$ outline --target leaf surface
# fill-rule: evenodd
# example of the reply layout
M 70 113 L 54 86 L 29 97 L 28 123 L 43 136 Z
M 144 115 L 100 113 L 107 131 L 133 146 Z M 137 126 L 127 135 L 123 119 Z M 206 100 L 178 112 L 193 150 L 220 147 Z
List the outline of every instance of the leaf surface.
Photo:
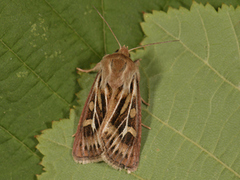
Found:
M 37 178 L 42 179 L 77 179 L 81 178 L 94 179 L 201 179 L 240 179 L 239 147 L 240 141 L 239 127 L 240 107 L 240 59 L 239 40 L 240 26 L 239 22 L 240 16 L 239 8 L 235 9 L 225 5 L 217 11 L 210 5 L 205 6 L 193 3 L 190 11 L 184 8 L 177 9 L 170 9 L 167 13 L 156 11 L 151 14 L 144 14 L 144 21 L 141 25 L 147 37 L 142 44 L 171 40 L 179 40 L 179 42 L 151 46 L 132 54 L 132 59 L 141 58 L 141 96 L 150 104 L 149 108 L 143 105 L 142 116 L 143 123 L 151 127 L 151 131 L 143 128 L 140 164 L 138 170 L 130 175 L 123 171 L 117 171 L 103 162 L 84 165 L 78 164 L 73 161 L 71 154 L 73 140 L 72 136 L 76 130 L 80 111 L 83 106 L 95 74 L 83 74 L 79 81 L 83 90 L 79 94 L 81 108 L 77 108 L 77 113 L 71 109 L 70 118 L 53 123 L 52 129 L 46 130 L 38 138 L 39 143 L 37 147 L 44 156 L 42 163 L 45 172 Z

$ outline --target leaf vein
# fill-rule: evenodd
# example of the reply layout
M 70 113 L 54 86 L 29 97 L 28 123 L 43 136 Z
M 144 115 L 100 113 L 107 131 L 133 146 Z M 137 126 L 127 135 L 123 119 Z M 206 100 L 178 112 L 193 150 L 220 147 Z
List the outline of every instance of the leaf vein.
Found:
M 54 8 L 47 0 L 44 0 L 47 4 L 53 11 L 56 15 L 58 15 L 63 22 L 74 32 L 74 34 L 78 35 L 77 36 L 95 55 L 101 59 L 101 56 L 87 43 L 81 35 L 80 37 L 80 35 L 67 21 L 67 20 L 62 17 Z
M 231 24 L 231 27 L 233 31 L 234 36 L 235 36 L 238 53 L 239 57 L 240 60 L 240 49 L 238 40 L 235 29 L 234 28 L 232 20 L 229 14 L 229 12 L 227 12 L 228 17 Z
M 6 48 L 8 48 L 9 51 L 16 56 L 19 61 L 28 69 L 39 79 L 40 79 L 41 82 L 54 94 L 65 103 L 69 106 L 70 106 L 70 104 L 56 92 L 39 76 L 36 72 L 21 59 L 8 45 L 4 42 L 3 41 L 1 38 L 0 41 Z
M 35 156 L 39 159 L 41 159 L 41 157 L 39 156 L 34 152 L 25 144 L 19 139 L 15 136 L 9 131 L 5 128 L 2 126 L 0 126 L 2 130 L 8 134 L 19 143 L 24 147 Z
M 210 49 L 209 38 L 208 37 L 206 28 L 204 24 L 203 19 L 198 9 L 197 10 L 198 14 L 200 18 L 200 20 L 202 24 L 205 35 L 205 36 L 207 43 L 207 55 L 206 62 L 210 61 L 209 60 Z
M 207 125 L 207 121 L 208 121 L 212 112 L 212 103 L 213 99 L 220 88 L 224 83 L 224 81 L 222 81 L 222 82 L 216 89 L 213 93 L 211 97 L 210 96 L 209 107 L 209 111 L 204 123 L 204 125 L 202 129 L 202 132 L 200 136 L 199 142 L 201 142 L 201 141 L 203 137 L 204 131 Z
M 149 111 L 147 110 L 145 110 L 146 112 L 161 123 L 165 126 L 172 130 L 174 132 L 178 134 L 191 143 L 200 149 L 214 159 L 221 164 L 227 169 L 231 172 L 237 177 L 240 178 L 240 174 L 239 174 L 226 164 L 222 161 L 219 159 L 213 154 L 191 139 L 179 131 L 171 126 L 167 123 L 163 121 Z

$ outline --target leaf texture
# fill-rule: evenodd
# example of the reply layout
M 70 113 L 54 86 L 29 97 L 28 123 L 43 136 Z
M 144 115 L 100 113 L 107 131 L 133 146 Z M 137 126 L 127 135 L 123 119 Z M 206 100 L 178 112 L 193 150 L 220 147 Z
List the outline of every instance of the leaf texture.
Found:
M 151 14 L 144 13 L 144 21 L 141 25 L 147 37 L 142 44 L 176 39 L 178 42 L 153 46 L 132 54 L 133 59 L 141 58 L 141 92 L 143 99 L 150 103 L 149 107 L 143 106 L 143 123 L 151 127 L 151 131 L 143 128 L 140 164 L 138 170 L 130 175 L 123 171 L 118 171 L 103 163 L 96 163 L 84 165 L 76 164 L 71 157 L 71 151 L 73 140 L 71 136 L 75 133 L 81 108 L 77 108 L 77 114 L 71 109 L 70 119 L 53 123 L 52 129 L 45 130 L 38 139 L 39 143 L 37 147 L 44 156 L 42 163 L 45 172 L 37 178 L 42 179 L 77 179 L 81 178 L 96 179 L 212 179 L 240 179 L 239 147 L 240 141 L 239 127 L 240 109 L 240 59 L 239 40 L 240 26 L 239 22 L 240 16 L 239 8 L 235 9 L 231 6 L 224 5 L 217 11 L 209 4 L 205 6 L 194 2 L 190 10 L 183 8 L 178 10 L 170 8 L 168 12 L 155 11 Z M 83 74 L 79 81 L 83 89 L 78 95 L 82 107 L 89 90 L 95 74 Z

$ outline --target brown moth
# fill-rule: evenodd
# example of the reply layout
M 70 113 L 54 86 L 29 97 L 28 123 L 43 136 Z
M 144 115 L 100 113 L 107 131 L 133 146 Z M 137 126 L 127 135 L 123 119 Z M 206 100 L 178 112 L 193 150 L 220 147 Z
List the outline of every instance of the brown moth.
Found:
M 97 11 L 98 13 L 108 26 L 120 47 L 115 53 L 105 55 L 102 59 L 93 69 L 85 70 L 77 68 L 78 71 L 87 73 L 94 71 L 98 72 L 95 79 L 88 96 L 81 115 L 75 136 L 72 153 L 73 157 L 76 162 L 84 164 L 93 162 L 104 161 L 116 169 L 126 169 L 128 173 L 130 173 L 137 170 L 139 163 L 141 139 L 141 99 L 139 85 L 140 78 L 139 67 L 139 60 L 131 61 L 129 52 L 135 49 L 155 44 L 165 43 L 167 42 L 159 42 L 141 46 L 128 50 L 129 47 L 121 46 L 118 40 L 110 27 L 101 14 Z

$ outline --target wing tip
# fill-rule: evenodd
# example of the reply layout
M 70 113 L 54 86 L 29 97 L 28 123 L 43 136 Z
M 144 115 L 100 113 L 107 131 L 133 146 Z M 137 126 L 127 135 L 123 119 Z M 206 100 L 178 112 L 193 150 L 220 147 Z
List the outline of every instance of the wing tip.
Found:
M 125 169 L 129 175 L 132 171 L 133 172 L 136 171 L 138 167 L 139 162 L 137 162 L 131 167 L 126 166 L 123 164 L 117 163 L 117 161 L 112 160 L 110 157 L 105 154 L 105 152 L 103 152 L 101 158 L 102 156 L 102 160 L 107 163 L 107 164 L 115 169 L 122 171 L 120 170 Z

